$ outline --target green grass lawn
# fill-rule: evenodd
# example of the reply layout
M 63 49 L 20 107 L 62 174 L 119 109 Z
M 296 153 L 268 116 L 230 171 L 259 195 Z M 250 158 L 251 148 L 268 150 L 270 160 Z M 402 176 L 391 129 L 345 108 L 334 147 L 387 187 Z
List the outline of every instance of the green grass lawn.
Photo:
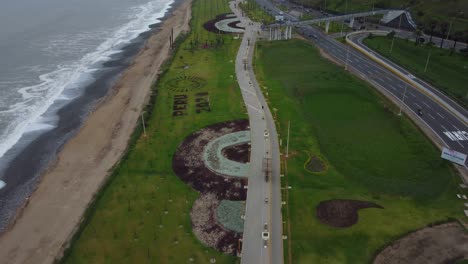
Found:
M 201 26 L 204 22 L 213 18 L 218 14 L 230 12 L 227 0 L 196 0 L 193 4 L 193 30 L 177 50 L 170 65 L 154 90 L 155 100 L 146 111 L 147 137 L 141 136 L 140 126 L 134 137 L 135 142 L 122 162 L 117 166 L 109 182 L 99 195 L 95 203 L 88 212 L 85 222 L 75 238 L 70 249 L 61 262 L 69 263 L 193 263 L 209 263 L 211 258 L 215 258 L 217 263 L 239 263 L 238 258 L 224 255 L 203 245 L 192 233 L 190 217 L 190 210 L 194 201 L 199 194 L 181 181 L 172 171 L 172 157 L 176 148 L 186 136 L 210 124 L 246 117 L 239 88 L 235 78 L 234 61 L 240 42 L 231 35 L 221 35 L 224 45 L 214 48 L 194 48 L 191 42 L 198 38 L 201 43 L 221 37 L 205 31 Z M 206 84 L 197 90 L 186 92 L 172 92 L 167 82 L 182 75 L 199 77 L 206 80 Z M 182 93 L 189 97 L 187 116 L 172 117 L 173 95 Z M 198 115 L 195 111 L 195 95 L 199 92 L 208 92 L 211 112 L 203 112 Z
M 263 8 L 259 6 L 255 0 L 247 0 L 245 4 L 239 4 L 239 7 L 246 13 L 245 15 L 249 17 L 252 21 L 264 23 L 262 24 L 269 24 L 274 22 L 275 18 L 267 13 Z
M 285 246 L 291 243 L 292 263 L 369 263 L 376 252 L 386 244 L 412 230 L 419 229 L 432 222 L 442 221 L 452 217 L 462 217 L 463 204 L 455 195 L 459 179 L 447 162 L 439 158 L 439 152 L 406 117 L 397 117 L 395 108 L 366 84 L 320 56 L 318 50 L 302 40 L 259 42 L 255 70 L 262 87 L 266 87 L 270 108 L 276 108 L 278 117 L 277 124 L 279 133 L 282 137 L 282 142 L 286 142 L 287 124 L 291 120 L 291 134 L 285 182 L 293 188 L 289 190 L 288 206 L 290 218 L 285 217 L 292 229 Z M 349 228 L 333 228 L 319 222 L 315 215 L 315 209 L 319 202 L 331 199 L 354 199 L 375 202 L 386 209 L 366 209 L 359 212 L 359 223 Z M 325 173 L 313 174 L 306 171 L 303 165 L 309 157 L 308 153 L 321 156 L 327 161 L 329 170 Z M 288 248 L 284 256 L 288 260 Z
M 427 81 L 462 104 L 466 107 L 468 106 L 468 59 L 459 53 L 454 53 L 450 56 L 450 51 L 436 47 L 419 46 L 415 46 L 414 42 L 404 40 L 395 37 L 392 53 L 390 53 L 391 39 L 381 36 L 364 39 L 364 43 L 384 56 L 390 59 L 396 63 L 408 69 L 415 75 Z M 430 51 L 431 55 L 426 73 L 423 71 Z

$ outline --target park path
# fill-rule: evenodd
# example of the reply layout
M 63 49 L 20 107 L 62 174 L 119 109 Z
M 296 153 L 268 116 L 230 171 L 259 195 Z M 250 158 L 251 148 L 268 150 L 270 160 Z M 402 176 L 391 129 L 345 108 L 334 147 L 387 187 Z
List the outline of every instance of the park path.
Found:
M 261 30 L 259 23 L 254 23 L 247 17 L 242 17 L 242 12 L 238 7 L 239 1 L 234 1 L 230 3 L 231 9 L 240 19 L 245 28 L 245 32 L 236 59 L 236 75 L 249 116 L 251 135 L 251 155 L 246 209 L 241 264 L 264 264 L 268 263 L 283 264 L 283 257 L 282 224 L 281 205 L 280 160 L 278 137 L 273 118 L 255 77 L 252 66 L 252 60 L 256 41 Z M 269 234 L 266 249 L 262 238 L 262 234 L 266 223 Z M 268 181 L 265 180 L 265 164 L 268 159 L 270 173 Z

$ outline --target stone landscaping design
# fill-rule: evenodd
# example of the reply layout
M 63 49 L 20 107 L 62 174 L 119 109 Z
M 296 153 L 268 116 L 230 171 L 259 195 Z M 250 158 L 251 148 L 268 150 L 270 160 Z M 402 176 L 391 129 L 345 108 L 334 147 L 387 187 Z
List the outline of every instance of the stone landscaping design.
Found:
M 409 234 L 395 241 L 386 247 L 378 254 L 374 260 L 373 264 L 386 264 L 409 263 L 415 264 L 438 263 L 457 263 L 464 259 L 468 259 L 468 232 L 459 223 L 453 222 L 430 227 L 427 227 Z
M 189 135 L 179 146 L 174 154 L 172 168 L 180 179 L 202 194 L 195 202 L 191 211 L 191 217 L 194 234 L 206 245 L 228 254 L 237 255 L 238 243 L 241 236 L 243 221 L 240 216 L 244 213 L 243 206 L 239 206 L 240 202 L 246 200 L 247 189 L 243 188 L 247 185 L 247 178 L 248 164 L 230 160 L 222 154 L 224 149 L 228 149 L 238 145 L 243 145 L 250 141 L 249 122 L 243 119 L 215 124 L 204 128 Z M 244 155 L 248 156 L 248 151 L 243 151 Z M 238 219 L 226 219 L 232 216 Z
M 326 162 L 319 157 L 315 155 L 314 155 L 309 158 L 305 165 L 306 170 L 307 170 L 313 173 L 319 173 L 326 172 L 327 170 L 327 166 Z
M 342 228 L 349 227 L 357 223 L 358 221 L 358 212 L 360 209 L 371 208 L 378 208 L 383 209 L 383 207 L 377 204 L 371 202 L 355 200 L 333 199 L 334 200 L 321 201 L 317 207 L 316 212 L 317 218 L 323 223 L 330 226 Z
M 199 89 L 206 85 L 206 80 L 202 78 L 195 76 L 187 75 L 183 75 L 169 80 L 166 83 L 171 91 L 180 92 L 187 92 Z
M 204 157 L 205 165 L 211 170 L 215 172 L 226 176 L 245 177 L 248 171 L 249 165 L 245 163 L 241 163 L 227 159 L 222 153 L 223 149 L 230 146 L 250 142 L 250 131 L 240 131 L 238 132 L 230 133 L 219 137 L 209 142 L 205 148 L 203 153 Z
M 220 14 L 222 15 L 218 15 L 215 19 L 209 21 L 204 24 L 204 28 L 209 31 L 215 33 L 229 34 L 232 33 L 243 33 L 245 28 L 241 26 L 240 20 L 233 14 Z
M 221 223 L 224 227 L 235 232 L 242 233 L 244 228 L 244 223 L 242 219 L 242 214 L 240 213 L 245 211 L 245 206 L 244 202 L 240 201 L 236 201 L 222 200 L 218 205 L 216 213 L 217 221 Z

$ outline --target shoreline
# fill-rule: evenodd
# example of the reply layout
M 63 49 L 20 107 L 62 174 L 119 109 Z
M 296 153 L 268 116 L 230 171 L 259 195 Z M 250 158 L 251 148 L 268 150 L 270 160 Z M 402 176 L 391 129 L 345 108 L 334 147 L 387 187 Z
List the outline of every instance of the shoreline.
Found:
M 118 163 L 126 150 L 131 136 L 136 127 L 141 111 L 148 101 L 152 86 L 157 77 L 160 67 L 170 54 L 169 36 L 173 27 L 175 36 L 188 29 L 191 16 L 191 1 L 174 1 L 173 7 L 169 10 L 158 28 L 146 41 L 127 68 L 117 77 L 118 79 L 104 97 L 99 101 L 78 130 L 59 151 L 56 158 L 45 171 L 38 182 L 35 190 L 25 202 L 24 207 L 18 209 L 17 217 L 0 237 L 0 258 L 8 261 L 5 263 L 51 263 L 60 257 L 69 241 L 77 230 L 86 210 L 111 173 L 111 169 Z

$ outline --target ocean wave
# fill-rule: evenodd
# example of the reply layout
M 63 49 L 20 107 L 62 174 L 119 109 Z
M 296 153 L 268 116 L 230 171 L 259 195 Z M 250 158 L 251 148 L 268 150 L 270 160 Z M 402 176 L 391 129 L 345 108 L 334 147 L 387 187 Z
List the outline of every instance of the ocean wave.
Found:
M 121 49 L 128 44 L 140 34 L 148 30 L 149 25 L 160 22 L 161 19 L 172 5 L 173 1 L 151 1 L 149 3 L 133 8 L 129 16 L 130 21 L 123 25 L 114 29 L 108 38 L 104 41 L 93 51 L 84 55 L 77 61 L 61 65 L 57 65 L 55 70 L 38 76 L 39 82 L 40 83 L 22 87 L 16 90 L 21 100 L 10 105 L 0 107 L 0 122 L 7 124 L 0 133 L 0 158 L 12 147 L 16 144 L 25 133 L 33 131 L 54 129 L 55 125 L 49 121 L 52 119 L 43 117 L 44 113 L 57 101 L 70 101 L 76 97 L 78 93 L 70 93 L 74 96 L 64 92 L 71 90 L 78 90 L 84 87 L 84 84 L 88 83 L 93 80 L 93 72 L 98 70 L 99 66 L 110 59 L 114 55 L 121 52 Z M 66 41 L 60 42 L 51 43 L 52 49 L 58 45 L 63 45 L 67 46 Z M 76 39 L 85 39 L 91 37 L 82 32 Z

